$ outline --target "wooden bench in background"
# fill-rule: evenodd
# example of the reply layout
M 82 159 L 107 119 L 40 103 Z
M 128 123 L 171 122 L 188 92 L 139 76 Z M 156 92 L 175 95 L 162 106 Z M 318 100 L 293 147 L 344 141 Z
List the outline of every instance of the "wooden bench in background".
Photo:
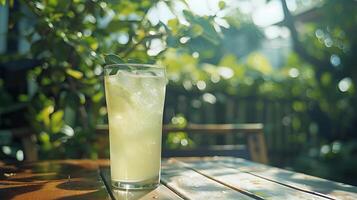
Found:
M 259 123 L 248 123 L 244 124 L 190 124 L 183 128 L 179 128 L 174 126 L 168 125 L 163 126 L 163 133 L 178 132 L 183 131 L 189 134 L 193 134 L 200 133 L 209 136 L 211 136 L 219 134 L 223 135 L 234 134 L 242 134 L 246 139 L 248 148 L 246 149 L 240 145 L 218 145 L 203 147 L 186 151 L 182 150 L 166 150 L 166 156 L 164 151 L 163 153 L 165 157 L 181 156 L 183 152 L 184 156 L 231 156 L 240 157 L 239 152 L 244 152 L 248 151 L 248 156 L 253 161 L 262 163 L 266 164 L 268 162 L 266 146 L 264 136 L 263 128 L 263 124 Z
M 245 153 L 243 152 L 248 152 L 248 157 L 253 161 L 266 164 L 268 162 L 266 146 L 264 136 L 263 128 L 263 124 L 259 123 L 249 123 L 245 124 L 189 124 L 185 127 L 181 128 L 171 125 L 163 125 L 163 135 L 173 132 L 186 132 L 189 134 L 201 134 L 213 136 L 214 135 L 242 134 L 246 138 L 247 144 L 247 149 L 241 145 L 219 145 L 199 147 L 191 149 L 174 149 L 174 150 L 163 148 L 163 157 L 190 157 L 195 156 L 199 157 L 204 156 L 230 156 L 241 157 Z M 97 133 L 102 134 L 108 134 L 108 125 L 98 125 L 97 128 Z M 98 142 L 105 145 L 99 145 L 104 147 L 107 146 L 107 140 Z

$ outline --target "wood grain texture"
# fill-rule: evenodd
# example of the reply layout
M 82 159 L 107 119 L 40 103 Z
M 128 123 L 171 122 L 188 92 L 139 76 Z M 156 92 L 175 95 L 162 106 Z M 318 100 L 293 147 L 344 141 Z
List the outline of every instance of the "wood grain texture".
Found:
M 300 173 L 290 171 L 278 168 L 261 165 L 243 159 L 231 158 L 221 158 L 215 161 L 216 164 L 223 165 L 232 168 L 240 169 L 253 175 L 285 185 L 299 190 L 306 191 L 313 193 L 332 199 L 341 199 L 352 200 L 357 199 L 357 187 L 341 183 L 335 182 L 320 178 Z
M 247 138 L 250 154 L 252 160 L 265 164 L 269 163 L 268 162 L 268 159 L 267 154 L 265 140 L 263 132 L 259 133 L 261 134 L 251 134 L 247 136 Z
M 225 186 L 202 175 L 194 171 L 181 166 L 176 163 L 170 161 L 163 162 L 162 166 L 161 179 L 162 183 L 178 194 L 185 199 L 202 199 L 206 200 L 213 199 L 228 199 L 226 200 L 235 199 L 255 199 L 250 197 L 235 190 Z
M 199 173 L 213 180 L 232 188 L 236 188 L 238 190 L 247 192 L 254 195 L 258 198 L 263 199 L 275 200 L 286 199 L 319 199 L 323 200 L 328 198 L 323 197 L 313 194 L 294 189 L 256 176 L 246 172 L 240 171 L 240 170 L 220 165 L 215 161 L 186 161 L 181 161 L 174 159 L 173 162 L 177 161 L 177 162 L 190 169 L 194 170 Z
M 75 199 L 110 199 L 104 185 L 98 173 L 98 166 L 96 161 L 86 160 L 67 160 L 63 161 L 49 161 L 23 164 L 19 165 L 6 165 L 0 166 L 0 195 L 1 199 L 13 199 L 17 200 L 30 199 L 56 199 L 60 200 Z
M 311 176 L 248 161 L 243 159 L 228 157 L 192 157 L 188 158 L 174 158 L 167 160 L 163 160 L 161 178 L 162 184 L 157 188 L 153 190 L 132 191 L 112 190 L 110 185 L 109 160 L 76 160 L 46 161 L 16 165 L 0 163 L 0 199 L 58 199 L 62 200 L 73 199 L 125 199 L 129 200 L 136 199 L 159 199 L 163 200 L 186 199 L 201 199 L 205 200 L 214 199 L 271 199 L 275 200 L 286 199 L 357 199 L 357 191 L 356 187 Z
M 110 192 L 113 199 L 120 200 L 124 199 L 127 200 L 134 200 L 138 199 L 143 200 L 151 199 L 160 200 L 178 200 L 183 199 L 165 186 L 164 185 L 160 185 L 156 188 L 151 190 L 141 190 L 135 191 L 119 190 L 112 188 L 111 183 L 110 175 L 110 171 L 109 167 L 105 166 L 100 168 L 101 174 L 103 180 L 106 184 L 108 191 Z

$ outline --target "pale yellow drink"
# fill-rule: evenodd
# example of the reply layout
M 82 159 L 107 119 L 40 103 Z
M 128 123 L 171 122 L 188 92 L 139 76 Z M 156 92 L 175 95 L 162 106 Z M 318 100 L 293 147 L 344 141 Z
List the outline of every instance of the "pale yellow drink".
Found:
M 162 121 L 166 81 L 164 68 L 154 68 L 147 66 L 139 68 L 142 70 L 135 70 L 136 65 L 129 65 L 133 68 L 130 70 L 121 70 L 120 67 L 118 72 L 113 75 L 105 74 L 105 89 L 109 123 L 110 153 L 111 177 L 113 185 L 120 188 L 131 189 L 139 189 L 147 187 L 151 187 L 158 184 L 160 175 L 161 151 Z

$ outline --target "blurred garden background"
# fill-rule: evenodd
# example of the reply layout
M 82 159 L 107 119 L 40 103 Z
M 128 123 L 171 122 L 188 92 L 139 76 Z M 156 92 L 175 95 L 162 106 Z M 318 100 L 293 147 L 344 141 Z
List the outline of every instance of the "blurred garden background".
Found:
M 95 126 L 108 123 L 102 76 L 105 54 L 116 54 L 128 62 L 155 63 L 165 66 L 167 70 L 168 80 L 164 119 L 164 123 L 184 126 L 188 123 L 241 123 L 256 122 L 263 123 L 270 164 L 334 180 L 357 185 L 357 97 L 356 93 L 357 79 L 357 2 L 353 0 L 140 0 L 0 0 L 0 159 L 6 161 L 24 161 L 24 144 L 8 131 L 20 128 L 28 130 L 36 135 L 30 139 L 36 142 L 39 159 L 84 158 L 97 158 L 100 148 Z M 233 140 L 212 137 L 206 138 L 193 137 L 185 132 L 169 133 L 163 142 L 165 148 L 178 149 L 198 146 L 201 141 L 213 144 Z

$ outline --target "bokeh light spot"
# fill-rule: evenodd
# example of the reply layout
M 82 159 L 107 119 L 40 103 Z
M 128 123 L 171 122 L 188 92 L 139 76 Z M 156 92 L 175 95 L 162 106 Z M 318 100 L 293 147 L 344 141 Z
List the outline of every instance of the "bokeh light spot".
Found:
M 330 58 L 330 61 L 333 66 L 335 66 L 335 67 L 340 65 L 341 61 L 339 56 L 335 54 L 332 54 Z
M 197 82 L 197 88 L 200 90 L 204 90 L 206 87 L 206 83 L 203 81 L 201 80 Z
M 291 68 L 289 71 L 289 76 L 293 78 L 295 78 L 299 76 L 299 74 L 300 74 L 298 69 L 296 68 Z
M 209 93 L 205 93 L 204 95 L 203 93 L 203 100 L 208 103 L 213 104 L 217 103 L 216 102 L 216 98 L 213 94 Z
M 338 83 L 338 87 L 341 92 L 345 92 L 348 91 L 352 84 L 352 79 L 348 77 L 345 78 L 344 78 Z

